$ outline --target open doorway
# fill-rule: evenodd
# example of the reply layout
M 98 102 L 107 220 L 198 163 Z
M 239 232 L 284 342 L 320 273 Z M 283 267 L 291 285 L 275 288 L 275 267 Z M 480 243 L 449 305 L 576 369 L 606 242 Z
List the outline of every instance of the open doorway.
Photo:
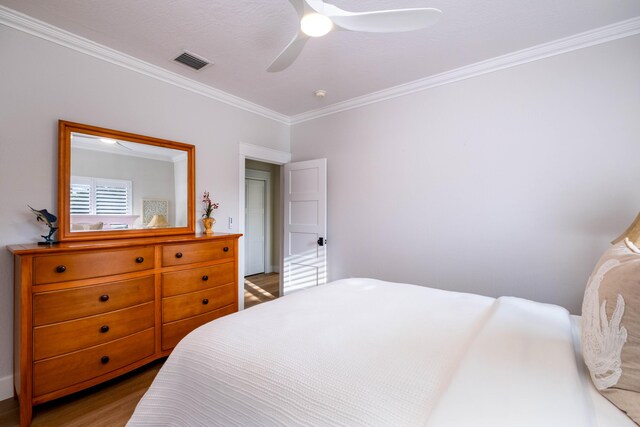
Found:
M 280 271 L 281 237 L 282 233 L 281 222 L 281 165 L 246 159 L 245 164 L 244 192 L 245 197 L 244 228 L 244 307 L 246 308 L 278 298 L 280 294 Z

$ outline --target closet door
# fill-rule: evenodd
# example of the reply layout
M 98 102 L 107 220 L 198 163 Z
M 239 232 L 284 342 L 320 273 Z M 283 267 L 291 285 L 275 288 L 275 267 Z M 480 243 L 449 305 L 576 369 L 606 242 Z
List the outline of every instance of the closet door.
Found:
M 265 241 L 266 205 L 266 181 L 258 179 L 246 178 L 245 181 L 245 225 L 246 229 L 245 244 L 246 249 L 245 268 L 245 276 L 257 274 L 265 272 Z

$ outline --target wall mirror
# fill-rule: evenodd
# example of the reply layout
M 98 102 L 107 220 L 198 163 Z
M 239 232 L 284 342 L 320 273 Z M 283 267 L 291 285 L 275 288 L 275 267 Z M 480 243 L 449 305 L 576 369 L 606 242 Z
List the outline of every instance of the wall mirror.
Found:
M 195 234 L 194 190 L 195 186 L 195 147 L 192 145 L 64 121 L 59 121 L 59 177 L 58 181 L 59 237 L 61 241 L 106 239 L 185 234 Z

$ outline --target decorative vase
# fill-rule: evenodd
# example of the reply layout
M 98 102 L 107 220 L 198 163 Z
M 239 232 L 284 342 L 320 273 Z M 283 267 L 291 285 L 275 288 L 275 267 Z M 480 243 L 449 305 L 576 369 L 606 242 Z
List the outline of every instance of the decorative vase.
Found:
M 205 229 L 205 234 L 210 235 L 214 234 L 213 233 L 213 226 L 215 222 L 215 220 L 216 219 L 208 217 L 210 218 L 203 218 L 203 221 L 202 219 Z

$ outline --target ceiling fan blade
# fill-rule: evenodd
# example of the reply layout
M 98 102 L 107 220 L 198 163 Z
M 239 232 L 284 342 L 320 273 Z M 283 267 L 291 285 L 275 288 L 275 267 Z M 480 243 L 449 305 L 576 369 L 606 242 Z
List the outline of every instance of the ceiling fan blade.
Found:
M 302 0 L 305 4 L 305 9 L 304 13 L 319 13 L 324 14 L 325 12 L 325 7 L 327 6 L 331 7 L 332 5 L 326 3 L 322 0 Z M 292 1 L 296 1 L 294 0 L 289 0 Z
M 443 13 L 439 9 L 431 8 L 420 8 L 389 10 L 355 13 L 342 10 L 332 5 L 325 4 L 325 12 L 335 25 L 344 29 L 352 31 L 384 33 L 389 32 L 398 32 L 411 31 L 425 28 L 435 24 Z
M 292 5 L 296 11 L 299 18 L 300 19 L 302 18 L 305 13 L 305 10 L 307 6 L 305 0 L 289 0 Z
M 119 141 L 116 141 L 116 144 L 119 146 L 131 151 L 133 151 L 133 149 L 129 147 L 128 147 Z
M 299 32 L 278 56 L 267 69 L 268 72 L 279 72 L 289 67 L 295 60 L 301 52 L 309 37 L 300 31 Z

